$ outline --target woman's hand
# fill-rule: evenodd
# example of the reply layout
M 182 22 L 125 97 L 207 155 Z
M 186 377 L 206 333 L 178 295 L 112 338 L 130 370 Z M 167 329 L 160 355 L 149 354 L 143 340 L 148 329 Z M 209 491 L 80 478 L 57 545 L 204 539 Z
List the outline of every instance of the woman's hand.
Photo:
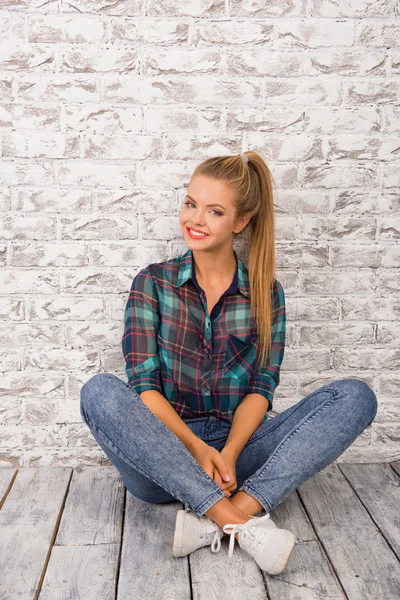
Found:
M 225 446 L 221 451 L 220 455 L 223 457 L 226 469 L 225 473 L 229 475 L 230 479 L 228 482 L 223 481 L 221 477 L 221 473 L 217 471 L 214 471 L 214 479 L 224 492 L 228 492 L 228 497 L 237 488 L 236 473 L 236 456 Z
M 217 484 L 224 492 L 226 496 L 230 496 L 232 491 L 237 487 L 236 478 L 236 471 L 235 467 L 236 461 L 235 457 L 230 451 L 225 448 L 220 452 L 210 446 L 205 442 L 201 440 L 192 451 L 193 456 L 203 469 Z M 225 477 L 229 475 L 229 480 Z

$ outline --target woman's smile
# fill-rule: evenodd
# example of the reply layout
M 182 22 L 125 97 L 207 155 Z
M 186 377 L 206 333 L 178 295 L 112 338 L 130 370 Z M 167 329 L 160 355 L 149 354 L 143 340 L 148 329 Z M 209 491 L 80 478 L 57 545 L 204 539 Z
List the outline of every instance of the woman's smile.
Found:
M 186 229 L 188 234 L 191 239 L 204 239 L 207 237 L 209 237 L 209 234 L 203 235 L 205 234 L 198 234 L 194 232 L 188 227 L 186 225 Z

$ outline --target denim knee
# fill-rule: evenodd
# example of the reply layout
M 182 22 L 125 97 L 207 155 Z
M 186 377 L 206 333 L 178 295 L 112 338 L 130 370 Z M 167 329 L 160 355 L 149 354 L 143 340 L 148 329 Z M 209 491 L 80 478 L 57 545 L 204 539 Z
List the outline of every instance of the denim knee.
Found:
M 112 380 L 118 379 L 115 375 L 108 373 L 97 373 L 88 380 L 82 387 L 80 391 L 80 411 L 82 419 L 87 423 L 87 417 L 91 412 L 93 402 L 98 407 L 100 401 L 105 388 L 109 384 L 115 382 Z
M 339 381 L 339 382 L 345 389 L 352 399 L 352 407 L 355 411 L 357 408 L 361 416 L 359 417 L 367 420 L 367 426 L 369 426 L 373 421 L 377 413 L 378 405 L 377 397 L 375 393 L 369 385 L 361 379 L 351 378 L 347 378 Z

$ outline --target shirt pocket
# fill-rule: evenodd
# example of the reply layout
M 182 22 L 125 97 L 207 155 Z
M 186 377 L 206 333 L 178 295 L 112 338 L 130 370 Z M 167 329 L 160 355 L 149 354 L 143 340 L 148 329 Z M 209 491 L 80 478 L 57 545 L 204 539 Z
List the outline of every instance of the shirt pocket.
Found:
M 253 333 L 242 336 L 231 334 L 228 335 L 227 347 L 226 349 L 222 377 L 230 377 L 235 379 L 239 379 L 246 375 L 250 376 L 252 372 L 257 348 L 256 340 L 257 334 L 253 332 Z

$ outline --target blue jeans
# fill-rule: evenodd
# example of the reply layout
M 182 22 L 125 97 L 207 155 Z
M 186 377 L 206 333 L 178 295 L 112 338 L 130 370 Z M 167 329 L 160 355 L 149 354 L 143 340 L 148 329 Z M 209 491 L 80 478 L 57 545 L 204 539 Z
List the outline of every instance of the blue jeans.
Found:
M 374 419 L 378 407 L 376 395 L 366 383 L 359 379 L 347 378 L 334 381 L 316 390 L 289 408 L 259 426 L 247 442 L 236 462 L 236 475 L 237 487 L 231 497 L 240 489 L 257 499 L 268 513 L 302 483 L 340 456 Z M 121 475 L 124 485 L 133 496 L 150 503 L 166 503 L 178 500 L 200 517 L 221 499 L 226 497 L 221 488 L 203 469 L 183 443 L 143 402 L 138 394 L 116 375 L 98 372 L 81 387 L 80 398 L 81 415 L 95 439 Z M 224 447 L 231 425 L 214 416 L 183 419 L 194 434 L 219 451 Z

